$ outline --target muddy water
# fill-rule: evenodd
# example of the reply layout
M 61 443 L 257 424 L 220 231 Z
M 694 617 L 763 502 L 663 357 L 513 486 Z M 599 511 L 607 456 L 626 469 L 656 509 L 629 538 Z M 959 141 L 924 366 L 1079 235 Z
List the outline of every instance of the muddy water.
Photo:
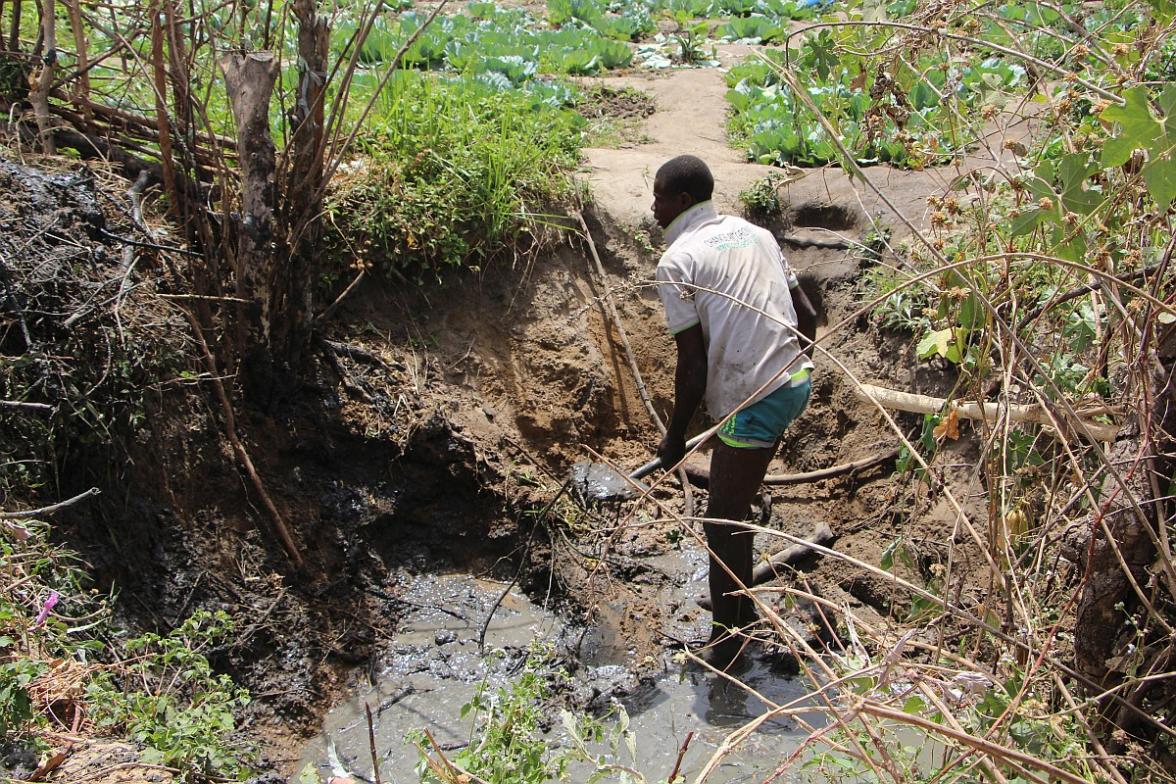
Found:
M 633 653 L 613 634 L 607 607 L 589 628 L 572 624 L 515 590 L 507 592 L 485 632 L 485 656 L 479 653 L 478 639 L 488 613 L 506 587 L 464 575 L 431 575 L 418 578 L 404 597 L 410 608 L 385 669 L 333 709 L 325 719 L 322 733 L 306 747 L 301 765 L 314 764 L 323 780 L 346 771 L 360 780 L 373 778 L 365 705 L 370 706 L 382 780 L 402 784 L 420 780 L 415 772 L 418 756 L 405 733 L 427 727 L 443 749 L 458 749 L 470 739 L 471 721 L 459 716 L 483 681 L 494 687 L 508 683 L 520 669 L 533 642 L 549 645 L 572 673 L 572 701 L 595 710 L 606 707 L 616 698 L 626 707 L 636 739 L 637 759 L 632 761 L 624 751 L 618 761 L 642 772 L 652 782 L 665 778 L 673 767 L 679 746 L 690 731 L 695 733 L 680 770 L 691 782 L 727 735 L 765 709 L 756 697 L 718 677 L 682 667 L 669 652 L 662 655 L 659 676 L 639 679 L 629 671 Z M 805 735 L 789 720 L 769 721 L 716 768 L 705 781 L 717 784 L 764 781 L 799 744 Z M 690 549 L 654 559 L 656 567 L 676 576 L 674 590 L 679 599 L 702 590 L 705 578 L 705 557 Z M 804 693 L 804 686 L 773 671 L 765 661 L 753 659 L 739 678 L 774 703 L 788 702 Z M 549 742 L 562 745 L 560 723 L 554 720 Z M 697 629 L 679 628 L 670 633 L 697 637 Z M 793 772 L 778 781 L 803 781 Z

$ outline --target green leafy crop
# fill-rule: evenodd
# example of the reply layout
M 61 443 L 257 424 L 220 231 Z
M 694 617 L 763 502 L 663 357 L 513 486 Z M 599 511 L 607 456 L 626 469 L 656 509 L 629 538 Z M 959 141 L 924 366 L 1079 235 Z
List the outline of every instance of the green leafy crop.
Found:
M 814 104 L 830 122 L 844 145 L 861 164 L 885 162 L 913 168 L 944 161 L 976 140 L 972 131 L 962 119 L 991 96 L 1018 85 L 1025 70 L 993 58 L 960 66 L 946 59 L 941 53 L 929 52 L 913 59 L 868 70 L 843 52 L 843 42 L 829 29 L 808 37 L 792 64 L 793 74 L 809 76 L 803 87 Z M 734 141 L 746 147 L 748 158 L 761 163 L 818 165 L 839 160 L 838 145 L 809 109 L 780 79 L 776 68 L 785 67 L 783 54 L 771 53 L 769 62 L 754 60 L 733 68 L 728 75 L 728 99 L 734 111 L 729 128 Z

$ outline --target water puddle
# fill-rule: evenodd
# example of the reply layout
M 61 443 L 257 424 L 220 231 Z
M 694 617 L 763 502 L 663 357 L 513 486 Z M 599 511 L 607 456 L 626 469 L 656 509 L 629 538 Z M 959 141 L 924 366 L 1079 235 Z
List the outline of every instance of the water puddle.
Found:
M 485 633 L 485 655 L 480 655 L 478 639 L 488 613 L 503 592 L 504 586 L 465 575 L 428 575 L 417 578 L 403 598 L 410 606 L 386 669 L 335 707 L 325 718 L 321 734 L 306 746 L 299 768 L 312 763 L 323 780 L 346 771 L 360 780 L 373 780 L 365 705 L 370 708 L 382 780 L 402 784 L 416 781 L 417 751 L 405 735 L 426 726 L 443 749 L 459 749 L 470 739 L 471 719 L 460 716 L 462 706 L 472 699 L 482 681 L 494 688 L 508 683 L 519 673 L 534 641 L 547 646 L 572 665 L 574 701 L 599 710 L 618 698 L 630 715 L 630 729 L 636 733 L 637 760 L 619 759 L 655 781 L 668 776 L 687 733 L 695 733 L 680 770 L 689 782 L 701 770 L 730 732 L 766 710 L 758 698 L 717 676 L 685 669 L 664 653 L 661 676 L 639 679 L 627 669 L 632 653 L 611 631 L 607 609 L 589 628 L 572 624 L 513 589 L 504 597 Z M 706 780 L 712 784 L 764 781 L 799 744 L 805 735 L 790 719 L 773 719 L 726 757 Z M 776 704 L 793 700 L 806 692 L 802 683 L 786 678 L 763 661 L 753 660 L 739 678 Z M 673 576 L 678 599 L 700 589 L 705 576 L 705 559 L 696 551 L 651 558 L 651 565 Z M 563 743 L 558 719 L 551 730 L 551 744 Z M 670 630 L 687 636 L 696 630 L 684 628 Z M 793 773 L 776 780 L 801 781 Z

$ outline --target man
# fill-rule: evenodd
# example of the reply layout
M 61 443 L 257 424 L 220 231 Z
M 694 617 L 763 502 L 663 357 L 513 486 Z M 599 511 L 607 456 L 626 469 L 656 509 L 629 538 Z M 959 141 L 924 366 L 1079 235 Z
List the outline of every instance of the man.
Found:
M 714 178 L 703 160 L 686 154 L 666 162 L 656 173 L 652 210 L 669 246 L 656 268 L 658 289 L 677 348 L 674 409 L 658 453 L 667 469 L 684 458 L 686 429 L 701 402 L 721 425 L 711 459 L 707 520 L 704 529 L 710 553 L 709 584 L 713 612 L 712 634 L 701 654 L 712 665 L 724 670 L 738 659 L 744 640 L 735 632 L 757 618 L 751 598 L 732 594 L 750 584 L 753 565 L 753 533 L 742 526 L 786 426 L 803 411 L 810 395 L 811 362 L 804 351 L 815 335 L 816 315 L 771 233 L 739 218 L 718 214 L 711 202 Z

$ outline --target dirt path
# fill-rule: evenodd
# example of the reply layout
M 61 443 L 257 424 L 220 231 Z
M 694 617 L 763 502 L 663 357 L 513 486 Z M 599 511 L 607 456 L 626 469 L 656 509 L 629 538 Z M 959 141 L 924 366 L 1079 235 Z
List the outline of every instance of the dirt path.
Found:
M 725 76 L 728 69 L 750 55 L 754 47 L 730 43 L 717 47 L 720 68 L 679 69 L 667 72 L 642 72 L 600 80 L 611 87 L 634 87 L 653 95 L 657 109 L 640 128 L 649 141 L 616 149 L 592 148 L 585 151 L 591 189 L 599 209 L 619 224 L 633 228 L 653 227 L 649 210 L 654 172 L 665 160 L 685 152 L 706 160 L 716 177 L 715 201 L 720 210 L 738 211 L 738 194 L 757 180 L 780 169 L 748 162 L 743 152 L 728 145 L 726 131 L 728 112 Z M 959 167 L 942 167 L 913 172 L 879 165 L 865 169 L 866 176 L 899 210 L 918 226 L 924 225 L 927 195 L 948 191 L 954 179 L 974 169 L 1008 166 L 1015 158 L 1003 145 L 1005 138 L 1022 140 L 1028 131 L 1027 123 L 1006 118 L 1005 125 L 993 125 L 985 142 L 964 157 Z M 841 168 L 831 166 L 805 170 L 804 176 L 786 186 L 781 197 L 790 204 L 840 204 L 855 213 L 860 230 L 871 216 L 893 227 L 895 240 L 909 233 L 895 215 L 873 191 L 861 183 L 856 183 Z

